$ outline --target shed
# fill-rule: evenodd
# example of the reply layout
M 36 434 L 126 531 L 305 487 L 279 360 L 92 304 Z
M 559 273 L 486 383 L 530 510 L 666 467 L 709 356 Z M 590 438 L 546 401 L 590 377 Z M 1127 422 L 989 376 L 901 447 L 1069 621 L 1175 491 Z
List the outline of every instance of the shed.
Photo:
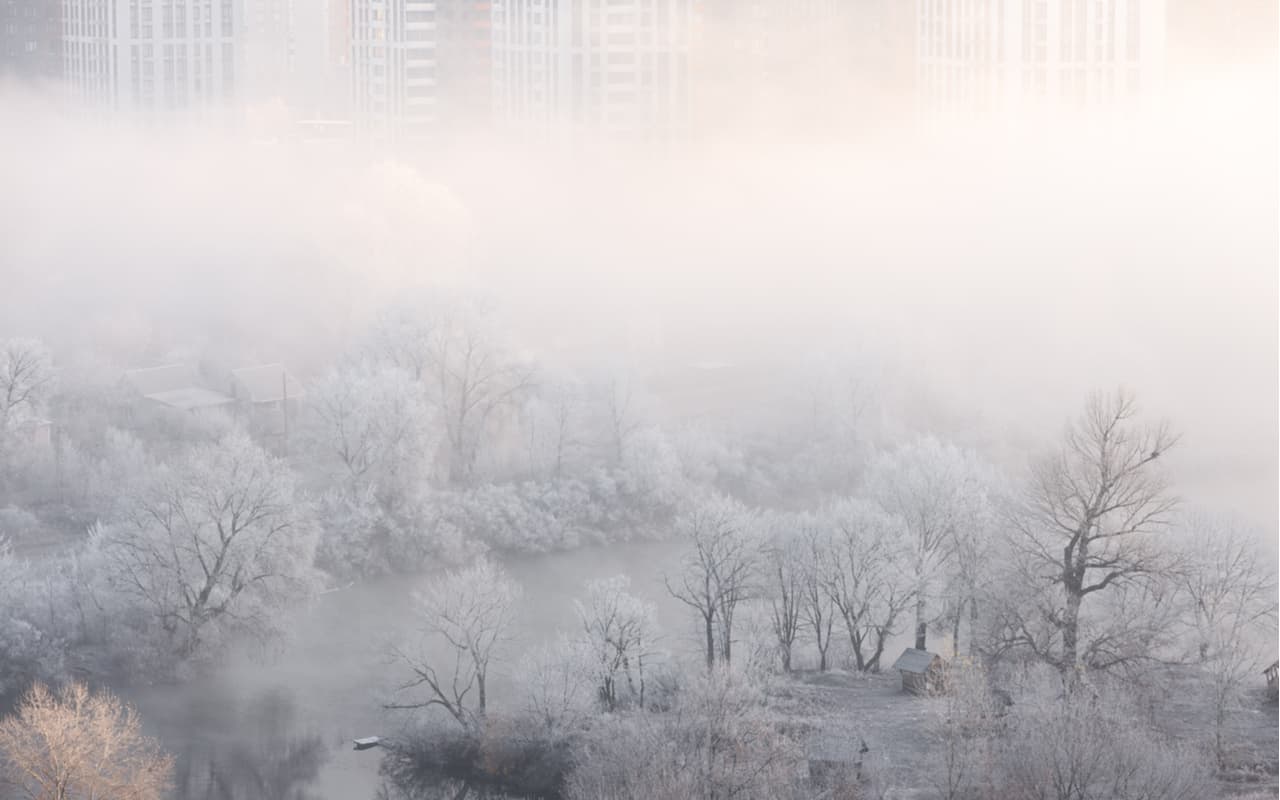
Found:
M 212 390 L 196 386 L 144 395 L 147 399 L 165 406 L 185 411 L 194 412 L 222 407 L 233 403 L 232 398 Z
M 933 695 L 942 693 L 944 689 L 944 675 L 945 663 L 941 656 L 927 651 L 907 647 L 892 666 L 901 673 L 903 690 L 918 695 Z
M 225 406 L 233 402 L 230 397 L 202 386 L 194 369 L 182 364 L 173 364 L 156 367 L 129 370 L 124 373 L 124 381 L 127 386 L 145 399 L 160 406 L 193 413 Z
M 1278 686 L 1278 674 L 1280 674 L 1280 659 L 1266 668 L 1263 673 L 1266 683 L 1266 694 L 1269 700 L 1276 701 L 1280 693 L 1280 686 Z

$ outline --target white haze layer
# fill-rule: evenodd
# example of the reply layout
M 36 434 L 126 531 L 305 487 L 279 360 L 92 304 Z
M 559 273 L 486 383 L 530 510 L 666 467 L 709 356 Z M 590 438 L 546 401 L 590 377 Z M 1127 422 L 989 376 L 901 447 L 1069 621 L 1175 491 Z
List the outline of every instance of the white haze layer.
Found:
M 67 360 L 92 350 L 104 365 L 151 363 L 173 353 L 232 353 L 239 359 L 289 360 L 304 375 L 325 368 L 379 308 L 413 289 L 447 284 L 490 293 L 528 346 L 550 360 L 596 359 L 620 352 L 637 329 L 653 332 L 648 358 L 658 363 L 801 359 L 817 354 L 876 351 L 934 394 L 946 411 L 1027 452 L 1048 444 L 1091 390 L 1125 384 L 1151 414 L 1169 418 L 1185 435 L 1172 460 L 1181 493 L 1194 504 L 1234 508 L 1275 534 L 1277 498 L 1277 133 L 1274 87 L 1224 79 L 1189 86 L 1138 114 L 920 128 L 858 130 L 856 109 L 837 131 L 720 136 L 656 155 L 603 149 L 547 155 L 482 137 L 438 151 L 392 158 L 345 146 L 309 146 L 239 126 L 93 121 L 66 111 L 52 92 L 0 87 L 0 335 L 42 336 Z

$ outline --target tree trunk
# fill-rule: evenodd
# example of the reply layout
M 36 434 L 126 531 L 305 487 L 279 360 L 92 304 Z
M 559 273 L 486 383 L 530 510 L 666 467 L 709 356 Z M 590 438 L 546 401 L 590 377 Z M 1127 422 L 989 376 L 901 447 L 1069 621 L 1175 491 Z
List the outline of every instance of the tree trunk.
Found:
M 855 661 L 855 665 L 859 672 L 866 672 L 866 663 L 862 647 L 864 636 L 860 633 L 855 633 L 851 631 L 850 636 L 851 647 Z
M 915 649 L 922 650 L 926 650 L 927 627 L 926 616 L 926 601 L 922 595 L 916 600 L 916 620 Z
M 706 664 L 709 672 L 714 666 L 715 654 L 715 634 L 713 622 L 713 617 L 710 615 L 704 615 L 705 624 L 706 652 Z
M 960 646 L 959 648 L 960 636 L 961 620 L 963 609 L 963 601 L 956 607 L 953 619 L 953 639 L 952 641 L 953 657 L 958 657 L 960 653 Z
M 876 633 L 876 645 L 874 653 L 867 663 L 867 671 L 875 673 L 879 673 L 880 669 L 880 661 L 886 642 L 887 635 L 885 629 L 878 629 Z
M 1074 671 L 1079 662 L 1078 643 L 1078 622 L 1082 596 L 1068 588 L 1067 605 L 1062 622 L 1063 654 L 1061 667 L 1064 672 Z
M 970 612 L 970 633 L 969 654 L 972 656 L 977 654 L 977 632 L 979 625 L 979 616 L 977 600 L 976 596 L 971 596 L 968 601 Z
M 642 712 L 645 708 L 645 681 L 643 667 L 643 654 L 637 655 L 637 667 L 639 690 L 638 695 L 639 703 L 639 707 Z

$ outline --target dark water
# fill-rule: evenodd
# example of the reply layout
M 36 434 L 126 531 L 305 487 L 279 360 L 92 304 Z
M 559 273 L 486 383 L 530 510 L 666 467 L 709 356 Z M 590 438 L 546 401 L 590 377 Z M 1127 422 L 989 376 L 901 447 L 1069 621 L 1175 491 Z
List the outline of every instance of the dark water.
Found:
M 180 685 L 135 689 L 124 694 L 136 704 L 148 728 L 177 759 L 177 800 L 363 800 L 377 793 L 379 750 L 353 751 L 351 739 L 371 735 L 392 736 L 407 722 L 406 712 L 384 712 L 381 707 L 400 675 L 385 657 L 387 645 L 414 627 L 411 592 L 432 579 L 430 574 L 386 579 L 329 592 L 297 617 L 292 638 L 271 658 L 238 653 L 213 674 Z M 583 581 L 625 573 L 632 577 L 632 591 L 655 602 L 671 649 L 684 648 L 685 616 L 664 591 L 660 575 L 676 566 L 680 550 L 671 543 L 643 543 L 590 549 L 507 561 L 509 572 L 525 587 L 513 642 L 492 678 L 492 708 L 514 703 L 507 672 L 522 650 L 573 626 L 572 600 L 581 594 Z

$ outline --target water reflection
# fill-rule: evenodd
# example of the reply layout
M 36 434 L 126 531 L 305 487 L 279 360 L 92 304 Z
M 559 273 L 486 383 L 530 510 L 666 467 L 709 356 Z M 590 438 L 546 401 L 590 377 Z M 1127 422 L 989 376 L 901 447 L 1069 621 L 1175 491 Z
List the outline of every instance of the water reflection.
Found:
M 213 691 L 191 698 L 182 713 L 184 728 L 188 733 L 182 747 L 175 749 L 175 797 L 179 800 L 320 800 L 315 784 L 330 753 L 320 736 L 308 733 L 299 715 L 294 697 L 286 689 L 274 688 L 252 695 L 241 705 Z

